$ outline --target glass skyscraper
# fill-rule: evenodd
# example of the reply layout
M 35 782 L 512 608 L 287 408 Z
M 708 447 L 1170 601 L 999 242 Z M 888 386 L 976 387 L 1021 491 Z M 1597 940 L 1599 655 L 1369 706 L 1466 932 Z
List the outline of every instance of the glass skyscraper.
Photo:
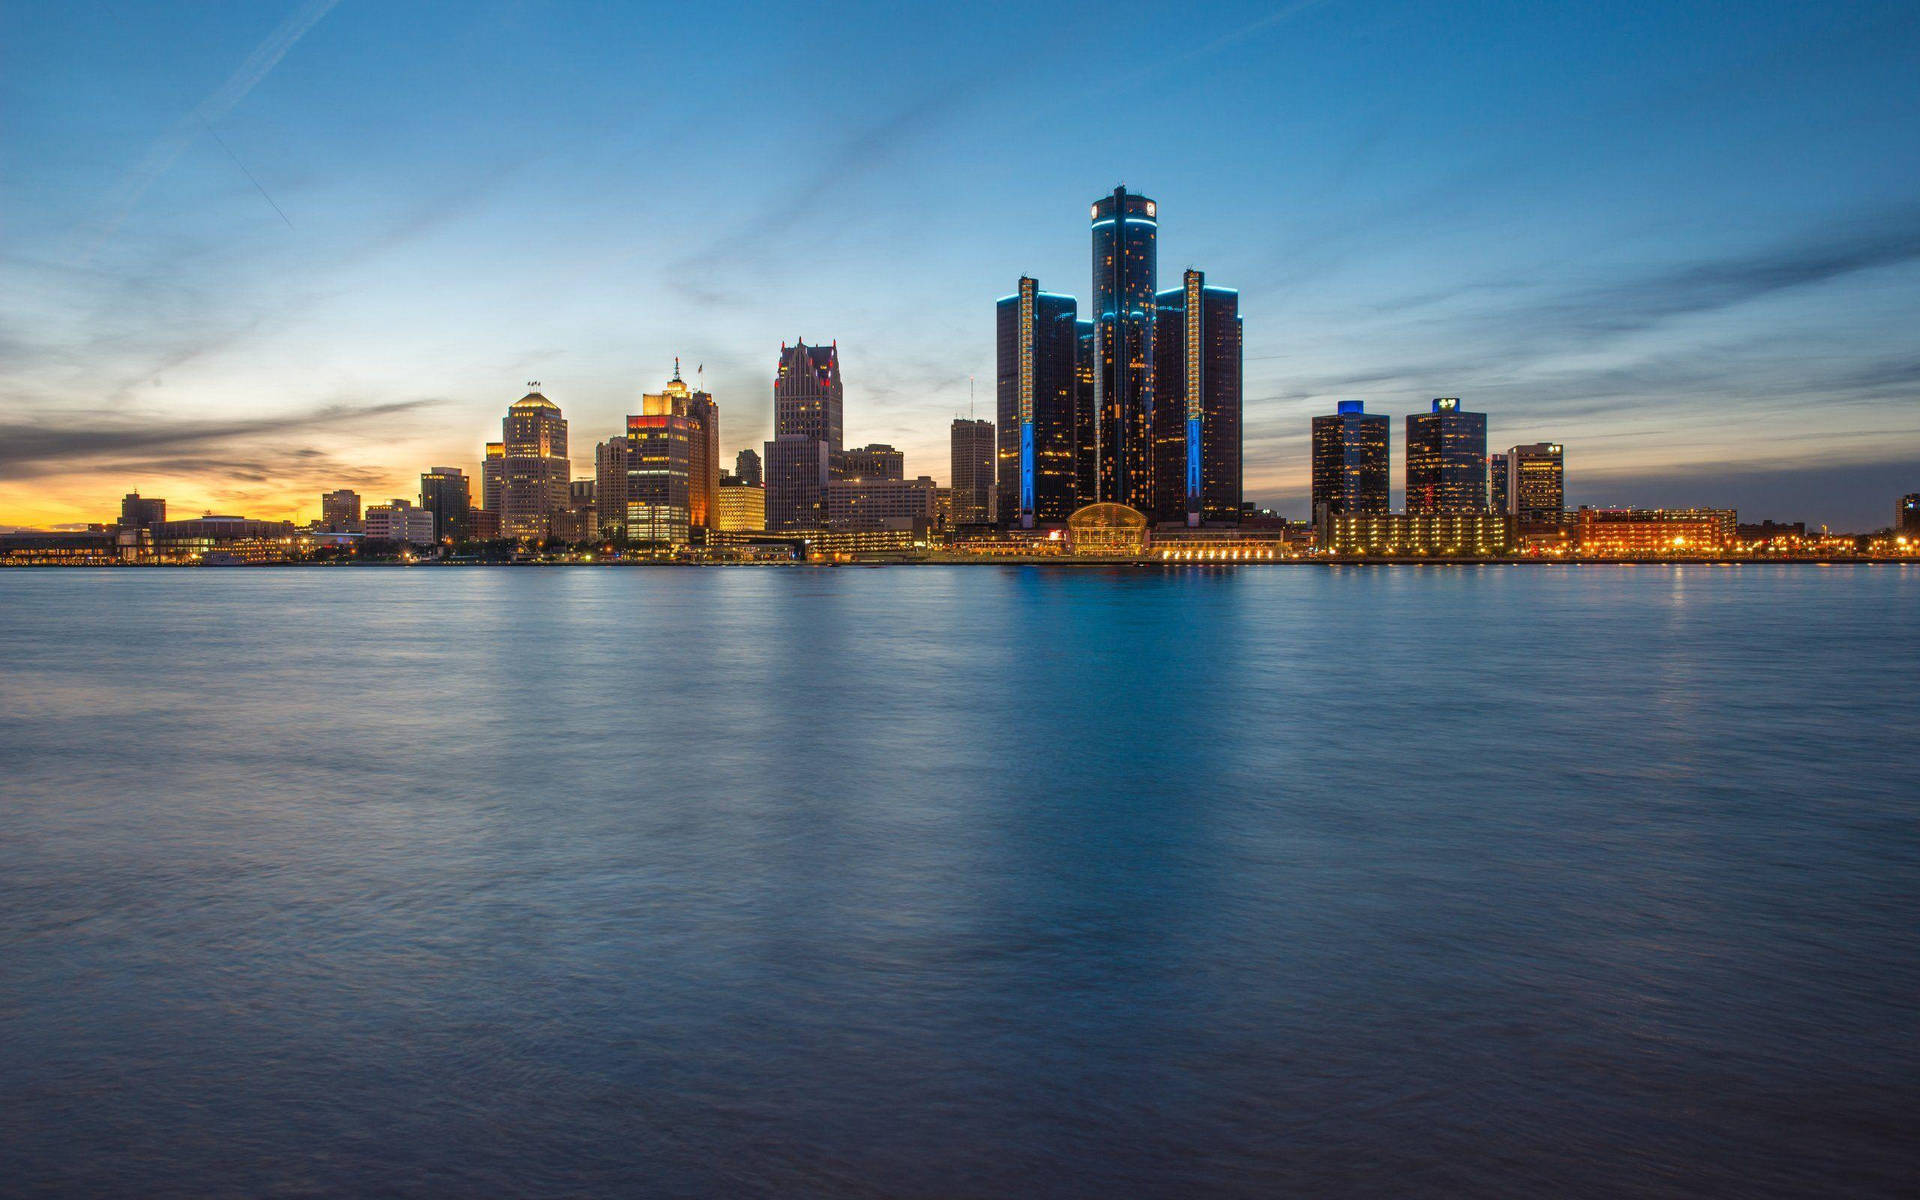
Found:
M 1486 414 L 1463 411 L 1457 398 L 1435 398 L 1428 413 L 1409 415 L 1405 422 L 1405 455 L 1404 459 L 1405 507 L 1408 512 L 1479 512 L 1487 509 L 1486 478 Z
M 1153 435 L 1155 395 L 1155 312 L 1157 269 L 1157 206 L 1153 200 L 1128 192 L 1123 185 L 1091 207 L 1094 343 L 1095 495 L 1079 497 L 1083 503 L 1094 500 L 1124 503 L 1148 513 L 1153 510 Z
M 1325 514 L 1388 512 L 1390 481 L 1390 418 L 1383 414 L 1366 414 L 1361 401 L 1339 401 L 1336 414 L 1315 417 L 1312 422 L 1312 505 L 1316 523 Z
M 1181 288 L 1160 293 L 1156 299 L 1154 461 L 1154 503 L 1149 515 L 1158 522 L 1185 521 L 1191 528 L 1207 522 L 1238 522 L 1241 498 L 1242 329 L 1236 290 L 1206 286 L 1201 270 L 1186 270 Z
M 1077 303 L 1073 297 L 1041 291 L 1035 278 L 1021 277 L 1016 294 L 1001 299 L 996 306 L 997 346 L 998 510 L 1001 521 L 1030 529 L 1038 522 L 1064 522 L 1076 506 L 1076 402 Z

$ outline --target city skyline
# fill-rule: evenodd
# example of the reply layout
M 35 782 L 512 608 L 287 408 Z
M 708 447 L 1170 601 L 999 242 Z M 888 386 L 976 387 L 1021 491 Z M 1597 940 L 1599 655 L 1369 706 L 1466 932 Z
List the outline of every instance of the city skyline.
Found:
M 429 463 L 478 471 L 490 423 L 530 377 L 569 414 L 575 478 L 676 355 L 697 364 L 727 418 L 722 458 L 771 434 L 767 348 L 783 340 L 836 341 L 846 364 L 847 444 L 886 442 L 944 481 L 951 419 L 994 415 L 967 385 L 993 378 L 993 301 L 1021 274 L 1083 293 L 1086 202 L 1119 182 L 1156 200 L 1168 232 L 1161 283 L 1194 265 L 1239 288 L 1246 332 L 1245 499 L 1307 517 L 1309 421 L 1347 399 L 1394 417 L 1392 505 L 1402 506 L 1402 420 L 1442 395 L 1489 416 L 1489 448 L 1553 439 L 1570 446 L 1567 504 L 1732 506 L 1753 517 L 1878 528 L 1920 459 L 1920 406 L 1914 405 L 1920 211 L 1912 154 L 1897 152 L 1918 105 L 1899 70 L 1919 39 L 1894 4 L 1812 15 L 1786 6 L 1680 6 L 1645 15 L 1310 4 L 1219 8 L 1192 29 L 1145 8 L 1129 33 L 1077 11 L 1007 15 L 969 40 L 961 13 L 928 18 L 956 36 L 914 38 L 857 89 L 806 83 L 779 61 L 776 19 L 670 13 L 644 35 L 616 14 L 426 9 L 411 18 L 317 0 L 233 18 L 162 6 L 109 23 L 15 9 L 2 18 L 21 67 L 10 80 L 7 147 L 38 166 L 0 184 L 9 217 L 7 414 L 0 439 L 0 526 L 100 521 L 124 491 L 169 495 L 178 508 L 306 518 L 326 490 L 404 497 Z M 1094 102 L 1115 62 L 1132 65 L 1125 84 L 1166 92 L 1122 133 L 1072 121 L 1010 158 L 995 141 L 1012 127 L 1005 57 Z M 685 55 L 739 101 L 729 108 L 645 92 L 647 120 L 609 121 L 642 76 L 621 64 L 645 54 Z M 568 66 L 578 94 L 502 106 L 473 83 L 529 51 Z M 872 54 L 898 25 L 850 20 L 835 30 L 848 54 Z M 1373 87 L 1430 57 L 1439 38 L 1449 66 L 1426 87 Z M 456 30 L 460 54 L 420 50 L 414 21 Z M 730 54 L 710 60 L 693 48 L 722 34 Z

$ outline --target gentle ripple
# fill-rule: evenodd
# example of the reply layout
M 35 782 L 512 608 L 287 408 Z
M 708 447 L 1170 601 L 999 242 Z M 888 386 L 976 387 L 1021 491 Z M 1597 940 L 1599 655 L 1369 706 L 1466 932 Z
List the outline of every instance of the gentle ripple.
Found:
M 514 569 L 0 572 L 0 1192 L 12 1195 L 1696 1196 L 1909 1195 L 1920 1183 L 1920 753 L 1920 568 Z

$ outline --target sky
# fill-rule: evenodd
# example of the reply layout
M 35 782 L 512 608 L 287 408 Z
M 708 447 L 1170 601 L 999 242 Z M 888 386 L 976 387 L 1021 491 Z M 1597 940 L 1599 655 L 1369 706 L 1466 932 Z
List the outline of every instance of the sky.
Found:
M 1570 504 L 1737 506 L 1743 516 L 1878 529 L 1920 477 L 1920 17 L 1912 3 L 1392 2 L 823 5 L 260 0 L 97 4 L 20 0 L 0 14 L 0 527 L 110 521 L 124 491 L 167 497 L 171 512 L 312 518 L 322 491 L 351 486 L 372 501 L 415 494 L 427 466 L 477 466 L 508 405 L 536 380 L 567 416 L 576 475 L 681 358 L 718 400 L 724 460 L 769 436 L 772 379 L 781 342 L 839 343 L 849 442 L 900 446 L 909 472 L 947 480 L 949 419 L 993 412 L 993 305 L 1023 273 L 1084 300 L 1089 291 L 1088 203 L 1121 182 L 1159 202 L 1162 287 L 1189 265 L 1242 294 L 1247 498 L 1305 518 L 1309 420 L 1347 398 L 1393 415 L 1397 483 L 1404 416 L 1445 395 L 1489 416 L 1489 445 L 1562 441 Z

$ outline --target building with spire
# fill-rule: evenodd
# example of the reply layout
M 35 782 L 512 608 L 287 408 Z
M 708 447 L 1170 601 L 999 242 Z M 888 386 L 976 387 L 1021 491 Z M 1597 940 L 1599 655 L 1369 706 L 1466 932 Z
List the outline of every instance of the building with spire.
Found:
M 687 418 L 691 423 L 688 430 L 690 462 L 688 472 L 688 527 L 704 531 L 709 528 L 720 479 L 718 409 L 711 395 L 702 389 L 691 388 L 681 377 L 680 359 L 675 357 L 673 376 L 661 393 L 643 396 L 643 409 L 649 414 L 668 413 Z

